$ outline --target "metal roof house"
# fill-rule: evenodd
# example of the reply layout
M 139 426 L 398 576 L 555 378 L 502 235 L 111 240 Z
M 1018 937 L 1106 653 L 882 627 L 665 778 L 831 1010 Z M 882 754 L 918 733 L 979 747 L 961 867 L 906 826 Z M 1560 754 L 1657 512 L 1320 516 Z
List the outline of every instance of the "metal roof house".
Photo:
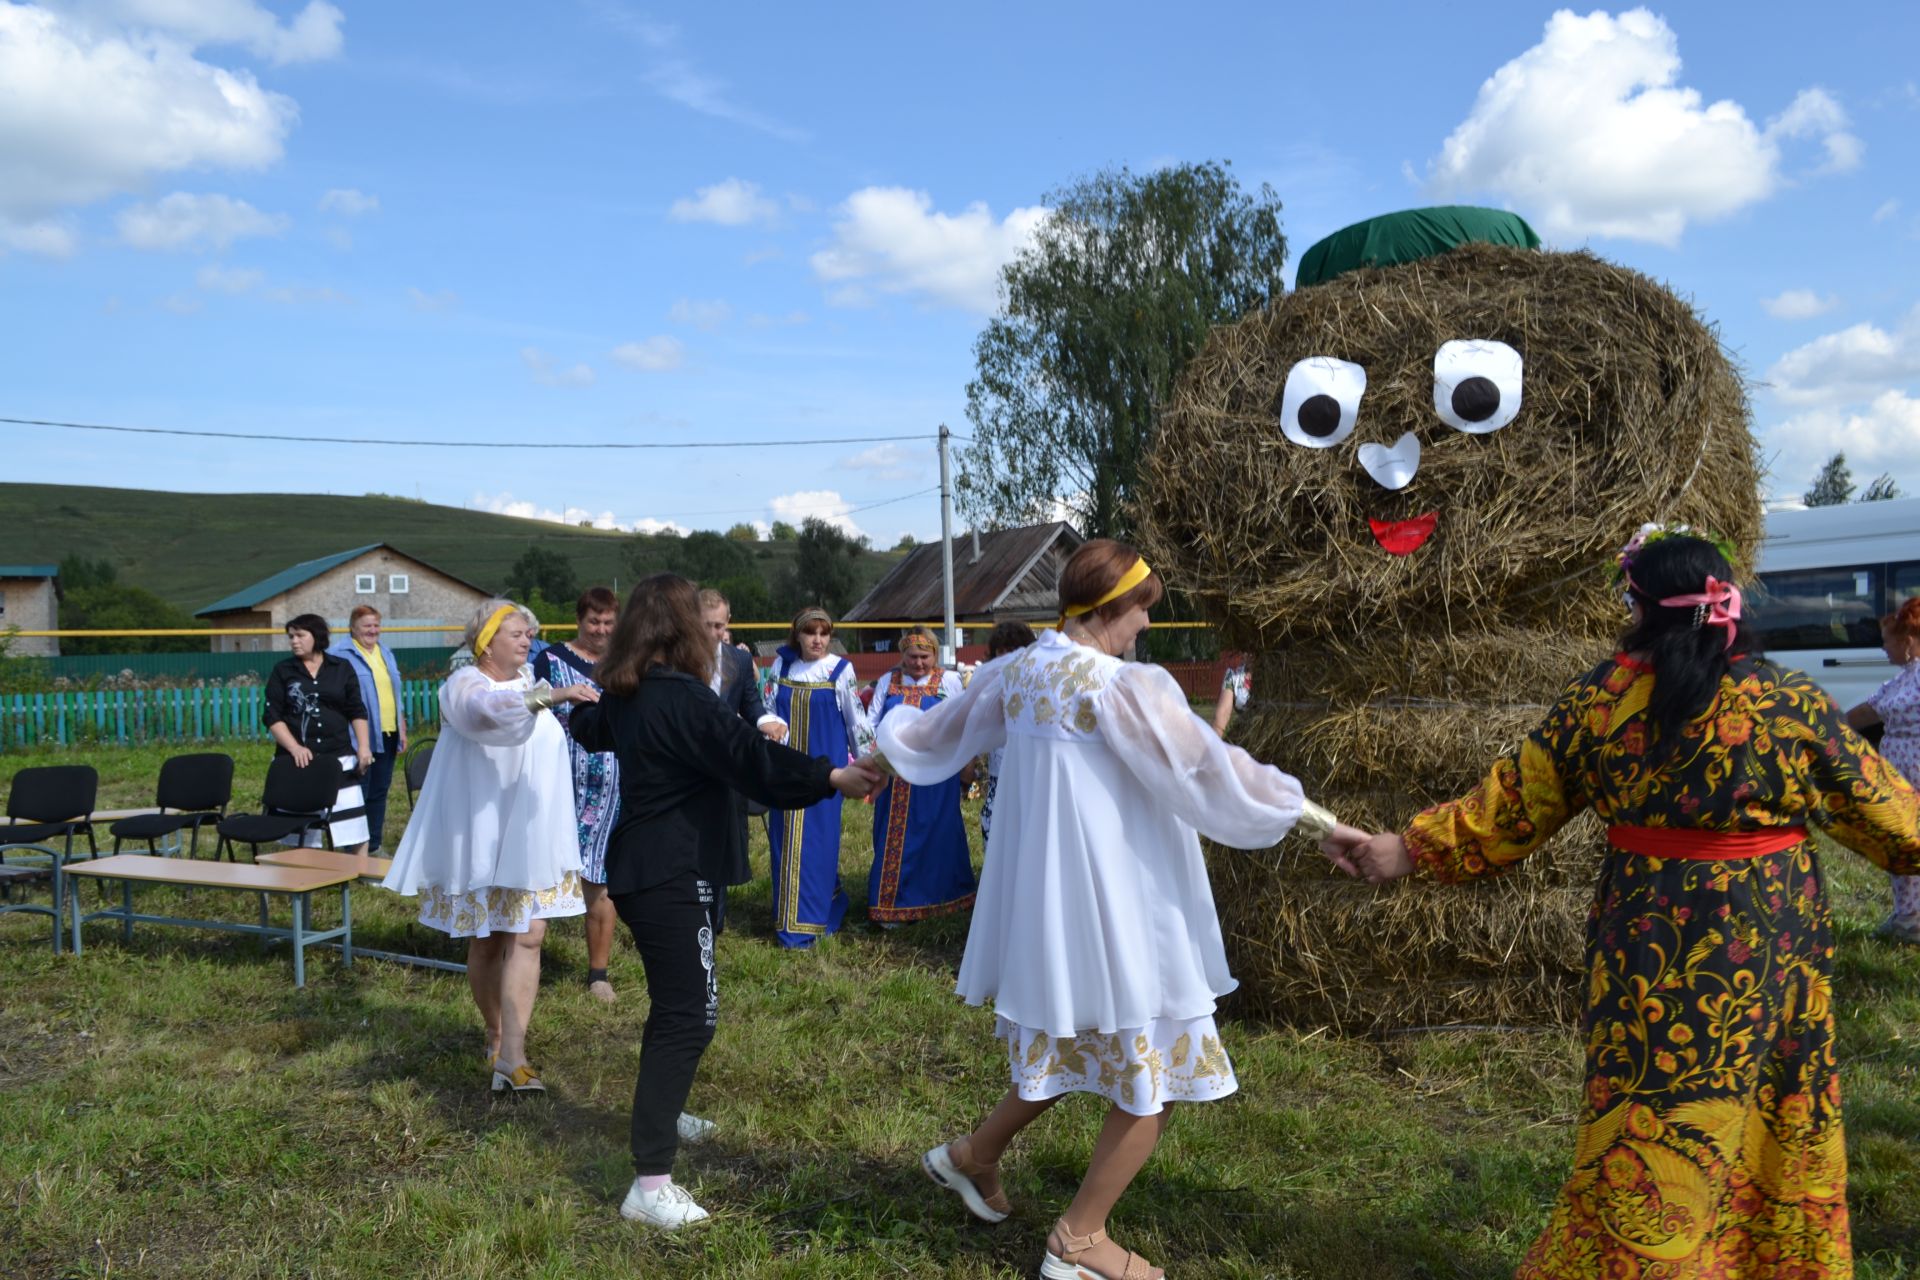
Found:
M 1059 573 L 1066 560 L 1085 540 L 1070 524 L 1057 522 L 956 537 L 953 542 L 955 621 L 976 627 L 1011 620 L 1031 622 L 1048 621 L 1058 617 L 1057 593 Z M 919 545 L 871 589 L 841 620 L 848 622 L 920 622 L 939 626 L 944 620 L 941 542 Z
M 451 628 L 442 632 L 390 632 L 382 638 L 391 648 L 453 645 L 473 610 L 494 593 L 382 543 L 374 543 L 293 565 L 196 611 L 196 617 L 206 618 L 214 628 L 283 630 L 289 619 L 309 612 L 325 618 L 337 637 L 344 637 L 350 613 L 359 604 L 369 604 L 379 610 L 386 628 L 425 626 Z M 284 635 L 213 637 L 213 652 L 284 651 L 288 645 Z
M 58 629 L 58 605 L 62 594 L 58 580 L 58 566 L 53 564 L 0 564 L 0 636 L 11 630 L 37 631 Z M 58 637 L 34 637 L 14 636 L 6 649 L 14 656 L 59 657 Z

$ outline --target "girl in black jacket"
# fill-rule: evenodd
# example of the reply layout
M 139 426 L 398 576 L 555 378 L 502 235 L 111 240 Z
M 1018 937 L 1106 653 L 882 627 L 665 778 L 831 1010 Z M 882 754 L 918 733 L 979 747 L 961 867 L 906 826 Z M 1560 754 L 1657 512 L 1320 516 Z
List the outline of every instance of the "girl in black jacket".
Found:
M 771 742 L 722 703 L 708 685 L 714 649 L 704 629 L 695 586 L 678 575 L 660 574 L 637 583 L 621 614 L 597 676 L 604 691 L 601 702 L 574 708 L 569 731 L 587 750 L 617 754 L 621 780 L 620 816 L 606 855 L 607 892 L 634 939 L 646 970 L 650 1000 L 629 1135 L 637 1174 L 620 1211 L 628 1218 L 671 1230 L 709 1216 L 669 1176 L 679 1140 L 704 1137 L 713 1126 L 682 1113 L 697 1065 L 714 1032 L 718 1006 L 711 913 L 714 889 L 700 874 L 726 842 L 735 817 L 733 791 L 773 808 L 803 808 L 835 792 L 864 798 L 881 777 L 867 766 L 842 767 Z

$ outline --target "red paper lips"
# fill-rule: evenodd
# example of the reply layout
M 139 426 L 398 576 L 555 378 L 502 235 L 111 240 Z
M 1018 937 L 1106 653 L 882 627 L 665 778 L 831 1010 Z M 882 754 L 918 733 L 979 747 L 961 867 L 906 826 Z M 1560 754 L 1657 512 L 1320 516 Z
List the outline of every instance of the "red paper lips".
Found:
M 1398 521 L 1383 521 L 1369 518 L 1370 529 L 1379 545 L 1390 554 L 1401 556 L 1409 554 L 1422 545 L 1432 534 L 1437 524 L 1437 510 L 1408 520 Z

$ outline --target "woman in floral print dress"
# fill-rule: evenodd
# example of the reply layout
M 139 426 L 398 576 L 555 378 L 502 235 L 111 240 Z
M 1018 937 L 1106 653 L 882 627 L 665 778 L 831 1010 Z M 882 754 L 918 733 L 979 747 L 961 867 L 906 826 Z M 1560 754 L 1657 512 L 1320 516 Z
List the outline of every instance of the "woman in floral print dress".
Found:
M 1403 834 L 1322 845 L 1375 882 L 1419 871 L 1451 883 L 1495 874 L 1535 851 L 1582 807 L 1607 821 L 1610 844 L 1587 928 L 1586 1083 L 1571 1176 L 1517 1274 L 1530 1280 L 1604 1276 L 1656 1280 L 1725 1280 L 1761 1276 L 1835 1280 L 1852 1275 L 1844 1147 L 1831 989 L 1831 917 L 1809 821 L 1879 866 L 1903 873 L 1920 869 L 1920 799 L 1893 768 L 1847 727 L 1829 697 L 1805 676 L 1755 657 L 1725 556 L 1696 536 L 1651 539 L 1626 566 L 1634 619 L 1619 654 L 1572 683 L 1534 731 L 1470 795 L 1419 814 Z

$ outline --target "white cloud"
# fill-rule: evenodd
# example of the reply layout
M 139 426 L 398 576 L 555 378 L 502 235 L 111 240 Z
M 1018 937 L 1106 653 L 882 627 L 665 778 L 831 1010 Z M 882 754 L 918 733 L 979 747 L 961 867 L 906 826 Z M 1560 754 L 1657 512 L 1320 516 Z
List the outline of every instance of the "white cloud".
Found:
M 1827 159 L 1819 172 L 1844 172 L 1857 168 L 1864 154 L 1864 143 L 1856 136 L 1848 132 L 1848 117 L 1838 102 L 1824 90 L 1816 87 L 1802 90 L 1782 113 L 1769 122 L 1767 133 L 1768 138 L 1818 139 L 1824 147 Z
M 593 528 L 644 533 L 672 532 L 683 535 L 691 530 L 672 521 L 646 517 L 622 520 L 609 510 L 594 512 L 588 507 L 570 507 L 563 511 L 541 506 L 531 501 L 516 500 L 508 490 L 497 494 L 475 493 L 469 505 L 476 509 L 520 518 L 540 520 L 577 526 L 584 521 L 589 522 Z
M 1844 452 L 1856 482 L 1862 484 L 1882 473 L 1892 474 L 1908 492 L 1920 486 L 1920 399 L 1902 390 L 1889 388 L 1862 405 L 1849 408 L 1818 407 L 1789 418 L 1761 433 L 1763 451 L 1772 455 L 1770 480 L 1774 498 L 1790 498 L 1803 492 L 1823 464 L 1834 452 Z
M 780 208 L 776 202 L 762 195 L 758 185 L 732 176 L 719 183 L 698 189 L 694 196 L 676 199 L 669 208 L 668 218 L 682 222 L 708 222 L 730 226 L 772 222 L 779 216 Z
M 317 205 L 321 212 L 332 213 L 345 217 L 356 217 L 377 211 L 380 206 L 379 197 L 366 194 L 356 189 L 345 189 L 338 188 L 327 190 Z
M 352 297 L 330 287 L 282 286 L 266 290 L 260 295 L 269 301 L 284 305 L 329 304 L 343 304 L 352 303 Z
M 1000 270 L 1029 244 L 1048 212 L 1040 206 L 1017 208 L 997 223 L 985 204 L 975 202 L 957 215 L 937 212 L 928 193 L 900 188 L 869 187 L 851 194 L 834 226 L 835 244 L 810 256 L 816 278 L 839 286 L 829 298 L 843 305 L 858 305 L 869 297 L 869 291 L 924 294 L 940 302 L 985 314 L 998 307 Z
M 322 229 L 321 236 L 330 246 L 341 252 L 350 252 L 354 246 L 354 241 L 351 232 L 344 227 L 336 226 L 331 226 Z
M 639 73 L 641 81 L 660 96 L 699 113 L 748 127 L 788 141 L 803 141 L 807 134 L 750 108 L 734 99 L 726 82 L 704 71 L 681 49 L 678 28 L 645 17 L 612 0 L 588 0 L 603 21 L 634 40 L 649 54 Z
M 1839 299 L 1833 295 L 1821 295 L 1810 289 L 1791 289 L 1771 298 L 1763 299 L 1761 305 L 1771 315 L 1777 318 L 1794 320 L 1812 318 L 1828 312 L 1838 305 Z
M 720 299 L 703 300 L 680 298 L 675 301 L 669 311 L 669 318 L 672 323 L 690 326 L 709 331 L 717 328 L 731 318 L 732 310 L 728 303 Z
M 1920 307 L 1914 308 L 1893 332 L 1865 322 L 1819 337 L 1783 355 L 1767 372 L 1766 380 L 1782 403 L 1840 405 L 1863 401 L 1876 396 L 1894 384 L 1920 378 Z
M 1871 220 L 1876 224 L 1882 223 L 1893 217 L 1900 210 L 1900 200 L 1891 197 L 1876 208 Z
M 160 299 L 157 305 L 170 313 L 181 316 L 190 316 L 200 311 L 204 304 L 202 298 L 186 293 L 176 293 Z
M 46 252 L 72 248 L 72 238 L 44 219 L 63 209 L 142 189 L 157 175 L 184 170 L 261 169 L 278 161 L 298 110 L 291 99 L 262 89 L 249 71 L 230 71 L 198 60 L 178 34 L 124 33 L 82 15 L 22 4 L 0 3 L 0 188 L 0 229 L 7 242 Z M 152 7 L 187 14 L 210 6 L 181 1 Z
M 668 371 L 680 367 L 684 358 L 684 346 L 679 340 L 667 335 L 660 335 L 641 340 L 624 343 L 613 349 L 611 356 L 618 363 L 629 368 L 645 371 Z
M 529 346 L 521 349 L 519 354 L 523 364 L 536 381 L 546 386 L 563 387 L 577 387 L 591 385 L 595 379 L 594 371 L 586 363 L 578 363 L 566 368 L 557 367 L 549 356 L 537 348 Z
M 264 278 L 263 273 L 256 269 L 225 268 L 217 265 L 210 265 L 200 269 L 196 276 L 198 287 L 205 291 L 238 295 L 247 293 L 259 286 Z
M 451 290 L 441 290 L 429 292 L 410 286 L 406 291 L 410 305 L 417 311 L 439 311 L 452 309 L 459 304 L 459 296 Z
M 838 466 L 843 469 L 870 472 L 877 481 L 889 482 L 923 478 L 927 474 L 928 460 L 922 451 L 913 451 L 898 443 L 888 442 L 879 444 L 839 461 Z
M 747 317 L 747 324 L 754 328 L 791 327 L 808 324 L 812 318 L 804 310 L 795 310 L 782 315 L 776 316 L 765 313 L 754 313 Z
M 800 491 L 772 498 L 767 504 L 775 520 L 785 522 L 798 527 L 808 518 L 816 518 L 836 527 L 854 537 L 866 537 L 865 532 L 847 515 L 852 506 L 837 491 L 827 490 Z
M 85 0 L 78 8 L 134 27 L 168 35 L 195 45 L 238 45 L 276 64 L 320 60 L 336 56 L 342 47 L 341 24 L 345 18 L 340 9 L 324 0 L 312 0 L 285 24 L 253 0 Z
M 266 214 L 244 201 L 220 194 L 198 195 L 176 191 L 154 203 L 130 205 L 118 215 L 117 224 L 122 240 L 134 248 L 165 251 L 221 249 L 243 237 L 280 235 L 288 225 L 285 215 Z
M 77 237 L 72 227 L 63 221 L 53 219 L 13 222 L 0 214 L 0 251 L 15 251 L 31 253 L 47 257 L 66 257 L 72 254 L 77 244 Z
M 1856 166 L 1862 149 L 1837 101 L 1820 88 L 1804 90 L 1762 130 L 1730 99 L 1706 104 L 1698 91 L 1677 84 L 1681 63 L 1676 36 L 1663 19 L 1640 7 L 1615 17 L 1599 10 L 1584 17 L 1563 9 L 1548 19 L 1541 41 L 1497 70 L 1482 86 L 1468 118 L 1454 129 L 1429 167 L 1428 189 L 1437 196 L 1488 191 L 1516 204 L 1553 237 L 1610 236 L 1676 245 L 1689 222 L 1723 217 L 1769 196 L 1782 183 L 1782 141 L 1819 139 L 1830 171 Z

